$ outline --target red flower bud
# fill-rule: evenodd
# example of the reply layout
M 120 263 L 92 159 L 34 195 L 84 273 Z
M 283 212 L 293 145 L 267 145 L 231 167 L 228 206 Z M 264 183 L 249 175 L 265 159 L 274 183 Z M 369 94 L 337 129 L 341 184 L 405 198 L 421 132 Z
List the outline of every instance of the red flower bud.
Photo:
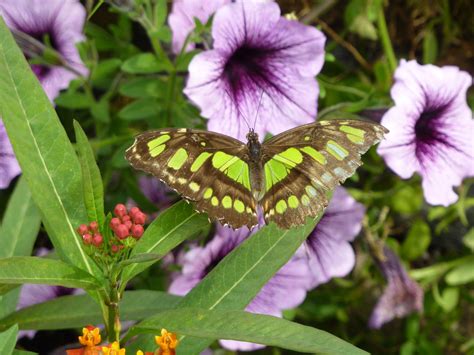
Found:
M 133 216 L 133 220 L 135 224 L 141 224 L 141 225 L 145 224 L 147 216 L 142 212 L 138 212 Z
M 120 249 L 118 245 L 112 245 L 111 248 L 112 253 L 117 253 Z
M 83 235 L 83 240 L 85 244 L 91 244 L 92 240 L 92 235 L 91 235 L 88 233 L 87 233 Z
M 94 221 L 92 222 L 90 222 L 89 227 L 93 232 L 97 232 L 98 230 L 98 226 L 99 228 L 98 222 Z
M 134 215 L 141 212 L 139 208 L 137 207 L 132 207 L 129 212 L 129 215 L 133 218 Z
M 136 224 L 131 227 L 131 233 L 134 238 L 138 239 L 143 235 L 144 231 L 144 229 L 142 225 Z
M 95 234 L 92 240 L 92 244 L 97 247 L 99 247 L 101 246 L 103 242 L 103 238 L 102 235 L 98 234 Z
M 120 225 L 121 225 L 121 222 L 119 218 L 115 217 L 111 219 L 110 224 L 109 224 L 111 229 L 115 231 L 116 228 Z
M 114 231 L 116 235 L 119 239 L 124 239 L 130 235 L 129 229 L 130 228 L 123 224 L 120 224 Z
M 88 232 L 88 228 L 87 225 L 83 224 L 81 224 L 77 229 L 78 234 L 82 236 Z
M 128 221 L 131 221 L 131 219 L 130 215 L 123 215 L 125 216 L 121 217 L 121 221 L 124 223 Z
M 122 224 L 125 225 L 129 230 L 132 226 L 134 224 L 130 221 L 126 221 Z
M 122 217 L 127 214 L 127 210 L 125 205 L 123 204 L 117 204 L 114 209 L 114 214 L 118 217 Z

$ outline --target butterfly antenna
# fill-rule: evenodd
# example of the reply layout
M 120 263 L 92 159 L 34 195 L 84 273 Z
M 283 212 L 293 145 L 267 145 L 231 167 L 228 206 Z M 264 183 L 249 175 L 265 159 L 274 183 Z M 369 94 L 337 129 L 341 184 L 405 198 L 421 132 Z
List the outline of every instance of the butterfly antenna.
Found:
M 256 112 L 253 125 L 253 129 L 255 129 L 256 121 L 258 117 L 259 110 L 261 106 L 262 98 L 263 98 L 264 90 L 262 89 L 259 99 Z
M 247 126 L 250 132 L 251 128 L 248 121 L 241 111 L 240 110 L 237 104 L 235 106 L 239 114 L 243 119 Z M 229 98 L 232 102 L 233 99 L 228 90 L 226 88 L 225 91 L 229 97 Z

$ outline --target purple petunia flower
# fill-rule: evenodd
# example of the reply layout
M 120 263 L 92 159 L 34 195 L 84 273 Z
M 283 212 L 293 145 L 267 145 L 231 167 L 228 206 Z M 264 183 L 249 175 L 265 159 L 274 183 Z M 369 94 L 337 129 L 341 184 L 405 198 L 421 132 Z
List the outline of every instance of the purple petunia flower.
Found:
M 263 139 L 265 132 L 276 134 L 288 129 L 314 120 L 317 110 L 318 85 L 315 76 L 323 66 L 325 36 L 315 28 L 281 17 L 278 4 L 271 2 L 243 1 L 222 6 L 215 14 L 212 27 L 213 49 L 196 55 L 191 62 L 189 68 L 189 78 L 184 92 L 201 110 L 201 115 L 209 119 L 208 128 L 244 140 L 249 128 L 245 122 L 246 118 L 252 120 L 258 114 L 255 130 Z
M 13 178 L 20 174 L 21 170 L 16 159 L 14 154 L 13 149 L 7 135 L 5 128 L 1 119 L 0 120 L 0 189 L 7 188 Z
M 67 65 L 76 72 L 85 75 L 87 71 L 80 59 L 76 44 L 84 39 L 82 32 L 86 16 L 85 8 L 76 0 L 1 0 L 0 5 L 0 14 L 11 29 L 22 32 L 43 43 L 46 37 L 53 48 L 60 54 Z M 51 101 L 58 95 L 60 91 L 68 86 L 70 81 L 77 77 L 77 74 L 61 66 L 49 66 L 35 64 L 31 67 Z
M 209 20 L 210 16 L 216 12 L 223 5 L 232 2 L 229 0 L 209 0 L 205 1 L 197 0 L 174 0 L 171 13 L 170 14 L 168 20 L 169 25 L 172 31 L 172 49 L 175 54 L 180 53 L 185 43 L 187 37 L 195 27 L 195 18 L 199 19 L 200 22 L 204 24 Z M 190 43 L 187 46 L 186 50 L 190 50 L 194 48 L 194 44 Z
M 362 227 L 362 222 L 365 212 L 364 206 L 358 202 L 348 194 L 344 188 L 338 187 L 335 191 L 331 200 L 323 216 L 305 243 L 311 269 L 314 280 L 313 287 L 329 281 L 332 277 L 342 277 L 347 275 L 353 268 L 355 264 L 355 255 L 352 247 L 349 242 L 353 241 L 360 231 Z
M 282 310 L 296 307 L 304 301 L 307 291 L 311 286 L 311 276 L 305 253 L 301 250 L 273 276 L 247 307 L 246 310 L 254 313 L 267 314 L 282 317 Z M 169 288 L 171 294 L 184 295 L 188 292 L 198 283 L 230 252 L 249 236 L 249 231 L 245 227 L 235 231 L 229 228 L 218 225 L 216 235 L 205 247 L 194 246 L 187 252 L 179 258 L 182 265 L 182 270 L 180 274 L 176 275 Z M 221 345 L 229 349 L 247 351 L 265 347 L 263 345 L 229 340 L 220 340 Z
M 398 257 L 387 246 L 383 249 L 385 260 L 379 262 L 381 270 L 388 284 L 373 311 L 369 321 L 369 327 L 379 329 L 384 324 L 396 318 L 404 317 L 415 311 L 421 312 L 423 309 L 423 291 L 419 285 L 408 276 Z
M 473 80 L 469 74 L 453 66 L 438 67 L 433 65 L 420 65 L 415 61 L 402 60 L 395 74 L 395 83 L 390 91 L 395 104 L 383 117 L 381 123 L 390 131 L 378 147 L 378 152 L 385 160 L 388 166 L 402 178 L 409 178 L 416 172 L 421 175 L 424 194 L 427 202 L 434 205 L 450 205 L 458 199 L 452 188 L 461 184 L 463 178 L 474 175 L 474 123 L 471 112 L 466 101 L 466 92 Z

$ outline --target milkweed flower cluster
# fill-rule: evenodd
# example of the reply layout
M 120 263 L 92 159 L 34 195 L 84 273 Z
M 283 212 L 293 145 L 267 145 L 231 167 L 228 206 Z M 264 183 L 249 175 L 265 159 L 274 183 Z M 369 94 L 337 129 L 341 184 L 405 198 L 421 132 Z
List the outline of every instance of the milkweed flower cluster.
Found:
M 278 4 L 273 2 L 241 1 L 222 6 L 214 15 L 212 30 L 213 49 L 201 53 L 195 56 L 189 66 L 189 78 L 184 92 L 201 110 L 201 115 L 208 118 L 208 128 L 243 140 L 249 130 L 244 118 L 252 118 L 258 110 L 259 117 L 254 130 L 262 137 L 268 132 L 275 134 L 302 124 L 312 122 L 316 114 L 319 89 L 315 76 L 321 69 L 324 59 L 325 36 L 315 28 L 281 17 Z
M 458 199 L 452 187 L 460 185 L 463 178 L 474 175 L 474 121 L 466 100 L 466 92 L 473 80 L 469 74 L 452 66 L 439 67 L 432 65 L 420 65 L 415 61 L 402 60 L 395 73 L 395 83 L 390 91 L 395 104 L 383 117 L 381 123 L 390 131 L 378 147 L 378 152 L 385 160 L 388 166 L 403 179 L 411 177 L 416 171 L 422 178 L 422 185 L 426 201 L 431 204 L 448 206 Z
M 346 276 L 352 269 L 355 262 L 354 253 L 349 243 L 356 237 L 360 230 L 364 211 L 363 206 L 355 201 L 343 188 L 338 188 L 335 193 L 324 215 L 315 229 L 308 238 L 307 242 L 298 251 L 267 283 L 247 307 L 247 311 L 255 313 L 266 314 L 281 317 L 283 310 L 296 307 L 303 302 L 308 291 L 334 277 Z M 171 294 L 184 295 L 188 292 L 198 283 L 229 253 L 252 234 L 245 228 L 234 230 L 226 227 L 218 226 L 215 237 L 203 247 L 199 246 L 194 246 L 188 251 L 178 257 L 178 262 L 182 267 L 182 271 L 174 276 L 169 288 Z M 229 349 L 247 351 L 263 348 L 263 345 L 229 340 L 220 340 L 221 345 Z

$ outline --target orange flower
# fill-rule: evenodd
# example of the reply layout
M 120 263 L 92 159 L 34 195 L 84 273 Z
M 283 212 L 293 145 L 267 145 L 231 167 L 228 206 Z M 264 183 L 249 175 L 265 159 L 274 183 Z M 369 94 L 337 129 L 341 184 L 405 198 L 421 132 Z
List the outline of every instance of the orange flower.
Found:
M 179 342 L 175 333 L 168 332 L 166 329 L 162 329 L 161 332 L 161 336 L 155 336 L 155 340 L 156 344 L 160 347 L 159 354 L 162 355 L 175 355 L 176 351 L 175 350 L 179 343 Z
M 86 327 L 82 329 L 83 336 L 79 336 L 79 340 L 80 344 L 85 346 L 88 347 L 93 347 L 101 342 L 101 337 L 99 328 L 91 326 L 86 326 Z
M 102 346 L 102 351 L 104 355 L 125 355 L 126 349 L 124 348 L 120 348 L 120 346 L 118 342 L 116 341 L 111 344 L 111 345 L 103 347 Z

